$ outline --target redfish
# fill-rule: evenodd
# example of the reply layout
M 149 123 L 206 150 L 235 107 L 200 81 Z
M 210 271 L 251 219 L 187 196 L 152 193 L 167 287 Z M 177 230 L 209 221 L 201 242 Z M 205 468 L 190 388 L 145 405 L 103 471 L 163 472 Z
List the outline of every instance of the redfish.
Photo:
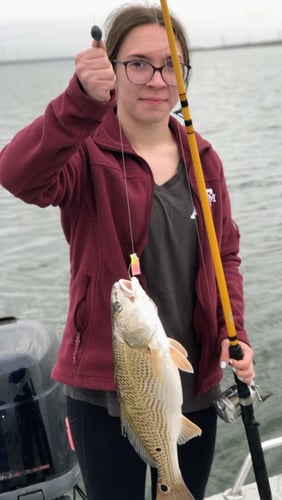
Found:
M 179 369 L 193 373 L 193 368 L 187 357 L 187 352 L 182 345 L 175 340 L 167 337 L 161 322 L 155 305 L 140 284 L 137 278 L 134 277 L 130 280 L 121 279 L 113 285 L 111 295 L 114 361 L 117 390 L 121 411 L 122 434 L 126 435 L 136 451 L 146 463 L 158 469 L 157 500 L 193 500 L 193 496 L 184 483 L 178 463 L 177 444 L 183 444 L 193 437 L 201 435 L 201 429 L 181 414 L 181 408 L 183 399 Z

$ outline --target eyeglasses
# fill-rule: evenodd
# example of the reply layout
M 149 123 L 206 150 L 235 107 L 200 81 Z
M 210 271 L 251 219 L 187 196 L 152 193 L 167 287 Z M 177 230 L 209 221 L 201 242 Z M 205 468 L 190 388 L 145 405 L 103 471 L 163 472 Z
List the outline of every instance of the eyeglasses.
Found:
M 163 65 L 164 66 L 157 67 L 150 63 L 146 61 L 138 60 L 126 61 L 112 60 L 111 62 L 115 64 L 120 64 L 124 65 L 127 78 L 131 83 L 138 84 L 145 84 L 151 80 L 156 71 L 159 71 L 165 83 L 171 86 L 177 86 L 177 79 L 174 70 L 173 64 L 169 62 Z M 186 83 L 188 79 L 189 73 L 191 66 L 183 63 L 180 63 L 183 78 Z

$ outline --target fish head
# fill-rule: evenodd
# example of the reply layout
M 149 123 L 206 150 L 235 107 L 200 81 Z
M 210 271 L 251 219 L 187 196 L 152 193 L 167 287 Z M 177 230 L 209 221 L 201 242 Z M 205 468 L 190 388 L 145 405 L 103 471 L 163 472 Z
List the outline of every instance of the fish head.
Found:
M 154 326 L 158 318 L 156 306 L 143 289 L 136 277 L 132 277 L 130 280 L 122 279 L 113 284 L 111 295 L 111 302 L 113 334 L 116 338 L 125 342 L 132 347 L 144 347 L 148 346 L 152 339 L 155 330 Z

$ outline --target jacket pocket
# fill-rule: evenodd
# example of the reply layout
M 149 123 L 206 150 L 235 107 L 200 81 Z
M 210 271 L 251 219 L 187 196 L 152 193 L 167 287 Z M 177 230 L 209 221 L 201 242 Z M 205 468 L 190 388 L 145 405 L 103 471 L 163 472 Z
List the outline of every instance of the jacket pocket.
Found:
M 89 291 L 91 278 L 88 276 L 85 281 L 83 286 L 79 289 L 77 300 L 74 311 L 73 318 L 75 335 L 74 339 L 73 356 L 72 362 L 76 365 L 78 352 L 80 348 L 82 340 L 83 335 L 86 329 L 89 322 L 90 317 L 89 296 Z

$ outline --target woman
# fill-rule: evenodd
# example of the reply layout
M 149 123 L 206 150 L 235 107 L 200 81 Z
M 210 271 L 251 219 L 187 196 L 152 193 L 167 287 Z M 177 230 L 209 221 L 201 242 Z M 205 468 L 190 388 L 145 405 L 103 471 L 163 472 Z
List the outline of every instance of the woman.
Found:
M 212 402 L 218 393 L 223 366 L 229 363 L 227 334 L 217 292 L 210 252 L 206 240 L 202 214 L 185 130 L 170 114 L 179 98 L 161 11 L 155 8 L 127 5 L 114 12 L 109 20 L 106 43 L 93 41 L 92 47 L 77 55 L 75 61 L 75 74 L 66 90 L 49 104 L 44 114 L 20 132 L 2 152 L 0 159 L 0 180 L 4 187 L 23 200 L 44 207 L 51 204 L 60 206 L 63 230 L 70 247 L 70 305 L 64 334 L 52 376 L 65 385 L 70 426 L 88 497 L 92 500 L 143 499 L 146 467 L 125 438 L 121 436 L 118 404 L 115 391 L 111 339 L 110 290 L 116 279 L 127 278 L 131 253 L 136 253 L 142 262 L 140 280 L 157 304 L 160 316 L 168 335 L 177 339 L 187 348 L 195 373 L 182 376 L 184 402 L 183 413 L 202 428 L 202 436 L 179 447 L 179 462 L 184 479 L 196 500 L 203 499 L 213 457 L 216 432 L 216 417 Z M 203 167 L 238 336 L 244 356 L 242 361 L 231 360 L 237 375 L 249 384 L 254 377 L 253 354 L 244 328 L 242 280 L 239 271 L 239 232 L 232 220 L 229 198 L 220 159 L 206 140 L 197 134 L 197 141 Z M 172 18 L 179 58 L 186 82 L 189 74 L 189 53 L 182 27 L 176 19 Z M 152 498 L 155 498 L 156 475 L 153 470 Z

